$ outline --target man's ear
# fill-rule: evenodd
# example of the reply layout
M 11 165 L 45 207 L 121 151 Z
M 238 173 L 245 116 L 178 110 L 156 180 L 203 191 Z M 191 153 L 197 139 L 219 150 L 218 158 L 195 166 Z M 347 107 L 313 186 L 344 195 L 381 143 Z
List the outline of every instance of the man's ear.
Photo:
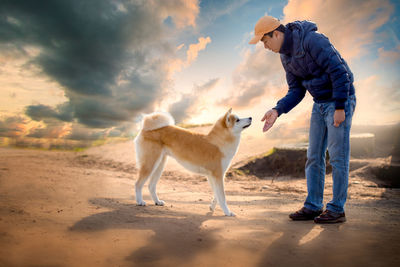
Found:
M 230 127 L 230 124 L 229 117 L 231 114 L 232 108 L 230 108 L 224 116 L 224 119 L 226 127 Z

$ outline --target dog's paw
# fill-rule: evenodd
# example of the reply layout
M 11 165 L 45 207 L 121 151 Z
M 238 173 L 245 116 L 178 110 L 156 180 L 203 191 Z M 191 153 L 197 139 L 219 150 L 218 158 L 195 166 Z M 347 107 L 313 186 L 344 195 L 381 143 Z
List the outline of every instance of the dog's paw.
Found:
M 165 204 L 165 202 L 161 200 L 160 200 L 156 202 L 155 201 L 155 205 L 160 206 L 164 206 Z
M 214 198 L 211 202 L 210 206 L 209 207 L 211 212 L 212 210 L 212 213 L 215 209 L 216 208 L 217 200 Z
M 146 202 L 144 201 L 138 201 L 137 204 L 137 206 L 146 206 Z
M 216 202 L 212 202 L 209 207 L 211 209 L 209 210 L 213 212 L 215 210 L 216 206 Z
M 230 211 L 224 215 L 231 217 L 235 217 L 236 215 L 236 214 Z

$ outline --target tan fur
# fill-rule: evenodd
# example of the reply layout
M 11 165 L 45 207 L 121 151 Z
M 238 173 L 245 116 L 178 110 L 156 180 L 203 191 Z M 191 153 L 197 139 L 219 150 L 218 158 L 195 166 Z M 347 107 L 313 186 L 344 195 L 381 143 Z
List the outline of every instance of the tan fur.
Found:
M 166 113 L 157 112 L 148 115 L 143 118 L 142 130 L 148 131 L 149 130 L 153 130 L 162 127 L 174 124 L 174 120 L 170 115 Z
M 174 157 L 180 160 L 189 161 L 192 163 L 205 168 L 217 176 L 222 175 L 221 171 L 221 167 L 219 163 L 223 155 L 222 154 L 217 145 L 213 144 L 205 135 L 194 133 L 176 126 L 167 126 L 156 130 L 143 132 L 143 139 L 152 142 L 156 142 L 166 147 L 170 151 L 171 151 Z
M 172 156 L 179 162 L 187 168 L 191 170 L 208 176 L 211 185 L 214 191 L 214 195 L 223 209 L 226 215 L 233 215 L 226 206 L 223 182 L 225 172 L 229 166 L 231 160 L 236 152 L 239 141 L 241 128 L 237 124 L 235 130 L 234 129 L 238 117 L 232 114 L 230 109 L 224 116 L 217 121 L 211 130 L 207 135 L 192 132 L 174 125 L 165 125 L 169 120 L 168 115 L 158 113 L 146 116 L 143 122 L 143 128 L 135 140 L 139 170 L 139 175 L 136 185 L 136 198 L 139 205 L 146 205 L 142 199 L 141 188 L 149 177 L 150 179 L 149 189 L 153 199 L 157 205 L 162 205 L 165 203 L 158 199 L 155 190 L 157 182 L 164 166 L 166 155 Z M 213 201 L 211 206 L 215 207 L 215 201 Z M 251 123 L 251 118 L 248 118 L 249 124 Z

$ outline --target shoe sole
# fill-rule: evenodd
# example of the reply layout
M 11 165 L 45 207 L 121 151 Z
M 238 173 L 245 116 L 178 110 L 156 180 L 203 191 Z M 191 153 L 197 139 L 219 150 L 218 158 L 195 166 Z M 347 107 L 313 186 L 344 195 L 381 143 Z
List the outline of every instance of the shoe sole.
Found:
M 291 220 L 296 221 L 310 221 L 315 219 L 313 218 L 295 218 L 297 219 L 290 218 Z
M 295 221 L 302 221 L 313 220 L 317 217 L 320 215 L 318 215 L 316 216 L 311 218 L 303 217 L 297 218 L 293 218 L 289 216 L 289 218 Z
M 315 223 L 323 224 L 327 224 L 340 223 L 346 222 L 346 218 L 344 217 L 342 217 L 335 220 L 325 221 L 320 221 L 314 220 Z

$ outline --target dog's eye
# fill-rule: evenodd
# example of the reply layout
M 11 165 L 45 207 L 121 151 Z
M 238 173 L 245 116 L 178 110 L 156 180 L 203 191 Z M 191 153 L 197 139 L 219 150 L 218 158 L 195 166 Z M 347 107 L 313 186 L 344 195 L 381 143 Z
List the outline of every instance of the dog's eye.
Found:
M 237 119 L 236 122 L 239 122 L 240 120 L 241 119 Z

